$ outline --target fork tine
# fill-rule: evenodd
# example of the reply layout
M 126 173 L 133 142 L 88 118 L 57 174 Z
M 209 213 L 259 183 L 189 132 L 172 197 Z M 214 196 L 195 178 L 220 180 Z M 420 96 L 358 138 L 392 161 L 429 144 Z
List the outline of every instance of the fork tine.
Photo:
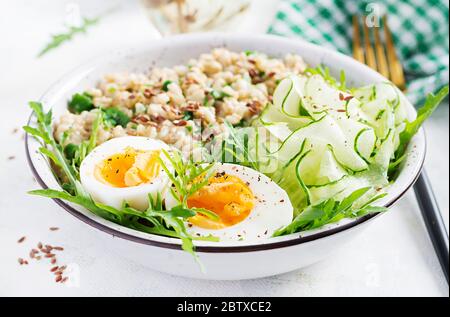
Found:
M 369 29 L 365 20 L 364 18 L 363 20 L 363 28 L 364 40 L 364 44 L 366 55 L 366 64 L 370 67 L 375 70 L 377 70 L 377 65 L 373 48 L 370 41 L 369 30 Z
M 396 53 L 392 38 L 392 35 L 389 27 L 387 23 L 387 15 L 383 16 L 383 20 L 386 42 L 386 48 L 389 65 L 390 74 L 391 80 L 399 89 L 404 90 L 405 88 L 405 80 L 404 76 L 403 69 L 399 60 Z
M 378 27 L 374 27 L 375 48 L 376 55 L 378 70 L 378 72 L 382 74 L 384 77 L 389 78 L 389 71 L 387 63 L 386 57 L 383 46 L 381 43 Z
M 361 46 L 360 37 L 360 32 L 359 27 L 358 16 L 357 15 L 353 15 L 353 57 L 360 62 L 363 63 L 365 62 L 364 58 L 364 54 Z

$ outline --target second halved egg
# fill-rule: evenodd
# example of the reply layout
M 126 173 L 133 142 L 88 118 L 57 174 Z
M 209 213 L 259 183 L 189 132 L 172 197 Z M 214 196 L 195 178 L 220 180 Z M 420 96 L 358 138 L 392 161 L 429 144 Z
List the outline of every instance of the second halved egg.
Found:
M 213 211 L 219 219 L 212 219 L 199 213 L 195 216 L 188 219 L 187 226 L 188 232 L 195 236 L 206 236 L 210 235 L 218 237 L 222 241 L 260 240 L 268 238 L 278 229 L 291 223 L 293 216 L 293 208 L 286 192 L 268 177 L 250 168 L 238 165 L 222 163 L 224 164 L 217 164 L 217 168 L 214 174 L 200 190 L 187 199 L 187 203 L 190 208 L 201 208 Z M 180 203 L 169 191 L 166 196 L 165 203 L 168 210 Z

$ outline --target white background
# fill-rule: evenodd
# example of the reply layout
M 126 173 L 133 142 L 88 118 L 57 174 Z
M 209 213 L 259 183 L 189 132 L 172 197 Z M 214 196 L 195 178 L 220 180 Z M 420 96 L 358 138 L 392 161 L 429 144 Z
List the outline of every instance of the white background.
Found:
M 68 1 L 53 0 L 29 1 L 20 0 L 12 1 L 0 0 L 0 145 L 0 244 L 0 295 L 7 296 L 27 295 L 52 296 L 177 296 L 312 296 L 316 295 L 335 296 L 448 296 L 448 290 L 425 229 L 412 190 L 386 215 L 377 220 L 359 237 L 322 262 L 307 268 L 278 276 L 256 280 L 221 282 L 185 279 L 156 272 L 123 258 L 95 239 L 92 228 L 77 220 L 49 200 L 26 195 L 26 191 L 38 187 L 26 163 L 22 133 L 13 131 L 25 123 L 30 111 L 26 101 L 38 99 L 48 87 L 62 75 L 84 61 L 113 49 L 154 40 L 155 34 L 137 2 L 126 1 L 79 1 L 82 12 L 95 14 L 118 4 L 115 11 L 106 17 L 86 35 L 77 36 L 73 41 L 39 59 L 36 54 L 49 39 L 49 34 L 60 30 L 66 17 Z M 426 165 L 447 224 L 449 208 L 449 121 L 448 104 L 443 104 L 426 124 L 429 148 Z M 18 266 L 17 257 L 27 257 L 28 250 L 39 241 L 65 246 L 65 250 L 60 257 L 62 262 L 71 264 L 76 285 L 61 285 L 54 282 L 47 263 L 32 263 L 28 266 Z M 239 27 L 239 32 L 265 32 L 276 7 L 277 0 L 257 0 L 258 6 L 253 7 L 248 17 Z M 26 234 L 27 238 L 23 244 L 17 244 L 17 240 Z M 60 231 L 50 232 L 49 226 L 60 226 Z

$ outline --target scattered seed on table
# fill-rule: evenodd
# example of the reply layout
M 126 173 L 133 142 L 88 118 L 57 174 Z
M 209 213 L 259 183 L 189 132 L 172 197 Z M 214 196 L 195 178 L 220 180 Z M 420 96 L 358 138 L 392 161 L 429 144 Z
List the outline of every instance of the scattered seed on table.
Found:
M 62 279 L 62 277 L 63 276 L 59 275 L 55 278 L 55 282 L 60 282 Z
M 62 247 L 57 246 L 52 248 L 54 249 L 52 250 L 62 251 L 65 249 Z
M 20 243 L 24 242 L 26 238 L 26 236 L 21 237 L 17 242 Z
M 37 249 L 42 249 L 43 247 L 43 246 L 41 242 L 39 242 L 37 246 L 39 248 Z
M 50 271 L 50 272 L 54 272 L 58 270 L 59 267 L 57 266 L 55 266 L 51 268 Z
M 64 277 L 61 281 L 61 283 L 65 283 L 68 279 L 68 277 Z
M 21 266 L 22 264 L 23 266 L 24 262 L 23 258 L 18 258 L 18 261 Z
M 51 258 L 55 257 L 55 254 L 51 253 L 48 253 L 44 256 L 47 258 Z
M 51 264 L 55 264 L 57 260 L 55 259 L 57 258 L 52 258 L 51 263 Z
M 57 227 L 50 227 L 49 230 L 52 231 L 56 231 L 60 229 Z

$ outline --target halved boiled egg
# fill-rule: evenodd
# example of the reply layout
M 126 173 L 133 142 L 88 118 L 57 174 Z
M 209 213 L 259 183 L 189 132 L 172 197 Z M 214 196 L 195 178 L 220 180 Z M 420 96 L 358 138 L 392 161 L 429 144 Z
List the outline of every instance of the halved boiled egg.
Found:
M 130 206 L 140 210 L 148 208 L 148 194 L 155 196 L 158 192 L 163 193 L 168 186 L 170 180 L 161 165 L 159 158 L 165 159 L 161 152 L 164 149 L 169 151 L 169 146 L 161 141 L 144 137 L 126 136 L 127 137 L 114 138 L 96 147 L 82 162 L 80 169 L 80 179 L 83 186 L 95 201 L 117 208 L 120 208 L 125 200 Z
M 258 240 L 268 238 L 278 229 L 291 223 L 293 216 L 293 208 L 286 192 L 268 177 L 250 168 L 234 164 L 220 163 L 212 177 L 208 181 L 206 185 L 189 197 L 187 203 L 190 208 L 202 208 L 212 211 L 218 215 L 218 219 L 213 219 L 200 213 L 188 219 L 187 229 L 189 233 L 195 236 L 205 236 L 212 235 L 218 237 L 222 241 Z M 168 209 L 180 204 L 170 191 L 166 196 L 165 203 Z

